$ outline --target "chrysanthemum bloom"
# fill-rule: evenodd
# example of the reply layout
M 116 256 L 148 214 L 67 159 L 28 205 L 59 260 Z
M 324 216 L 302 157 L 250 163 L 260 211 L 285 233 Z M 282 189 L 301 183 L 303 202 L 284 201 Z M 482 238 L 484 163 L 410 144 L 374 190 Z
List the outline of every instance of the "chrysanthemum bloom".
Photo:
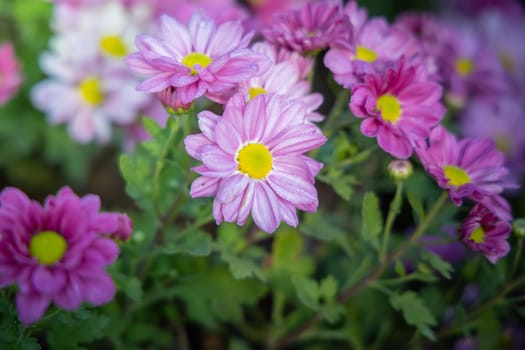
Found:
M 323 96 L 318 93 L 310 93 L 311 87 L 311 83 L 305 80 L 301 80 L 298 68 L 291 62 L 283 61 L 285 62 L 275 63 L 263 74 L 240 83 L 238 92 L 244 94 L 247 100 L 248 100 L 260 94 L 273 93 L 279 94 L 285 98 L 298 102 L 303 103 L 306 109 L 307 115 L 306 120 L 318 122 L 323 120 L 324 116 L 314 111 L 323 103 Z M 254 51 L 263 53 L 269 51 L 270 44 L 264 43 L 258 43 L 253 46 Z
M 41 59 L 42 66 L 45 71 L 52 75 L 50 78 L 36 84 L 33 88 L 31 97 L 35 106 L 47 113 L 49 122 L 53 124 L 60 124 L 67 123 L 70 135 L 79 143 L 84 143 L 95 141 L 102 143 L 110 142 L 113 124 L 124 126 L 133 124 L 138 117 L 138 113 L 150 103 L 152 97 L 147 94 L 137 92 L 134 88 L 137 82 L 136 78 L 130 75 L 129 71 L 123 67 L 99 65 L 94 61 L 87 65 L 81 64 L 77 61 L 64 61 L 61 57 L 51 54 L 44 54 Z
M 80 198 L 68 187 L 64 187 L 54 196 L 47 197 L 43 206 L 31 200 L 22 192 L 15 188 L 6 188 L 0 194 L 0 288 L 15 284 L 19 287 L 16 302 L 20 320 L 25 324 L 36 322 L 43 316 L 50 302 L 65 310 L 76 310 L 84 301 L 97 306 L 113 300 L 115 292 L 115 285 L 105 268 L 114 262 L 119 253 L 119 246 L 109 237 L 115 235 L 125 239 L 131 234 L 131 223 L 127 215 L 116 213 L 100 213 L 100 198 L 95 195 L 87 195 Z
M 287 11 L 292 10 L 298 9 L 304 6 L 309 0 L 246 0 L 249 6 L 253 13 L 251 22 L 251 26 L 259 29 L 265 26 L 270 25 L 276 14 L 281 14 Z
M 354 28 L 354 41 L 343 45 L 338 45 L 331 48 L 324 57 L 324 63 L 334 75 L 334 79 L 344 87 L 351 88 L 355 83 L 362 82 L 365 75 L 376 72 L 382 72 L 385 66 L 397 61 L 403 56 L 408 59 L 416 56 L 421 50 L 419 43 L 409 32 L 400 28 L 391 28 L 385 18 L 367 18 L 366 10 L 359 8 L 356 3 L 352 1 L 345 7 L 344 12 L 351 21 Z
M 440 101 L 442 90 L 438 84 L 421 80 L 414 67 L 408 67 L 402 59 L 395 67 L 388 69 L 383 75 L 375 73 L 365 76 L 365 82 L 353 87 L 349 106 L 354 115 L 359 118 L 364 118 L 361 124 L 361 132 L 367 137 L 377 137 L 378 143 L 381 148 L 395 157 L 405 159 L 411 156 L 416 143 L 424 140 L 429 134 L 431 129 L 439 123 L 444 114 L 445 110 Z
M 347 16 L 342 13 L 341 1 L 313 1 L 308 3 L 300 9 L 295 10 L 291 10 L 276 16 L 273 22 L 261 31 L 268 41 L 275 44 L 300 53 L 309 53 L 325 49 L 334 45 L 348 45 L 353 39 L 352 26 Z
M 447 190 L 456 205 L 461 205 L 463 197 L 469 197 L 477 202 L 499 194 L 506 188 L 511 188 L 512 184 L 505 182 L 508 171 L 503 165 L 504 157 L 502 153 L 498 151 L 493 141 L 489 139 L 469 138 L 458 140 L 442 126 L 437 126 L 429 135 L 428 145 L 422 145 L 416 149 L 416 153 L 425 169 L 437 182 L 440 187 Z
M 13 46 L 9 43 L 0 44 L 0 105 L 2 105 L 8 101 L 17 91 L 22 81 L 20 74 L 20 70 L 19 63 L 14 53 Z
M 276 63 L 287 62 L 295 66 L 299 71 L 299 75 L 300 79 L 304 79 L 308 77 L 312 72 L 314 64 L 314 57 L 310 56 L 304 56 L 294 51 L 291 51 L 283 47 L 278 46 L 267 42 L 258 42 L 251 47 L 256 51 L 265 55 L 270 59 L 272 63 Z
M 471 249 L 484 255 L 491 263 L 495 263 L 501 258 L 507 255 L 510 249 L 509 243 L 506 240 L 509 236 L 511 229 L 509 222 L 502 220 L 488 209 L 481 204 L 476 204 L 472 209 L 460 228 L 460 232 L 461 240 Z
M 218 24 L 234 20 L 246 20 L 249 16 L 248 11 L 235 0 L 179 0 L 175 1 L 171 0 L 157 0 L 155 4 L 155 12 L 159 15 L 166 14 L 174 18 L 181 23 L 187 24 L 194 13 L 198 12 L 213 19 Z
M 213 20 L 196 14 L 190 19 L 189 29 L 167 15 L 160 18 L 160 32 L 158 37 L 146 35 L 140 35 L 135 39 L 139 51 L 128 56 L 126 60 L 131 70 L 150 77 L 137 86 L 138 91 L 151 92 L 159 92 L 171 86 L 177 88 L 177 94 L 182 103 L 190 103 L 197 98 L 204 95 L 214 101 L 224 103 L 227 97 L 231 96 L 238 83 L 267 70 L 270 63 L 267 57 L 247 48 L 253 34 L 243 35 L 243 29 L 240 22 L 232 21 L 216 26 Z
M 259 95 L 246 103 L 243 95 L 236 95 L 227 104 L 222 117 L 207 111 L 199 113 L 199 125 L 202 133 L 188 136 L 185 140 L 186 150 L 192 157 L 201 160 L 203 164 L 192 169 L 200 175 L 192 184 L 190 193 L 192 197 L 206 197 L 215 196 L 213 207 L 213 214 L 218 225 L 224 221 L 237 223 L 242 226 L 251 212 L 255 224 L 264 231 L 271 233 L 278 227 L 281 221 L 295 227 L 298 222 L 295 208 L 313 213 L 317 208 L 318 202 L 317 192 L 314 185 L 314 178 L 323 165 L 303 154 L 324 144 L 326 140 L 317 126 L 305 121 L 305 107 L 299 103 L 291 103 L 276 95 Z

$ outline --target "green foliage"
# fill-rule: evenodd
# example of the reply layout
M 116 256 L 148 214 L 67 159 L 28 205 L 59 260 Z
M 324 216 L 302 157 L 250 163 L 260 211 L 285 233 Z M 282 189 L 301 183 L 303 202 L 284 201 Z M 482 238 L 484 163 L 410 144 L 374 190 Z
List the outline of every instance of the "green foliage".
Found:
M 370 243 L 375 250 L 379 251 L 380 248 L 379 235 L 381 233 L 383 226 L 383 220 L 381 212 L 379 206 L 379 201 L 376 195 L 372 192 L 367 192 L 363 197 L 361 217 L 362 217 L 361 229 L 361 233 L 364 239 Z
M 396 293 L 390 296 L 390 302 L 393 308 L 398 311 L 401 311 L 406 322 L 411 325 L 415 326 L 421 334 L 430 339 L 435 340 L 434 333 L 430 327 L 436 325 L 436 320 L 421 298 L 419 298 L 417 294 L 411 291 L 407 291 L 402 294 Z
M 422 259 L 426 261 L 437 271 L 444 277 L 447 279 L 451 279 L 451 274 L 453 271 L 452 265 L 448 262 L 444 261 L 441 257 L 436 254 L 429 251 L 423 250 L 421 254 Z

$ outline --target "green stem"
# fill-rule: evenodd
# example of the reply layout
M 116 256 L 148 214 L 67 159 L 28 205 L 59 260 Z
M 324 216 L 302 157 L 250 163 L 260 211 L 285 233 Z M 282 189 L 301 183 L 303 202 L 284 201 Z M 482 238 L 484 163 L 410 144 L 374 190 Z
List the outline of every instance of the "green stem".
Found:
M 349 100 L 349 90 L 343 89 L 337 94 L 336 99 L 330 112 L 323 126 L 323 131 L 325 135 L 329 138 L 332 133 L 332 128 L 333 130 L 339 115 L 342 113 L 342 112 Z
M 516 253 L 514 257 L 514 258 L 511 271 L 509 275 L 509 277 L 512 277 L 516 271 L 520 260 L 523 248 L 523 243 L 524 239 L 522 238 L 520 238 L 518 242 L 518 245 Z
M 422 220 L 410 238 L 387 256 L 384 260 L 354 285 L 342 292 L 337 299 L 337 302 L 343 304 L 353 296 L 361 291 L 371 283 L 378 279 L 385 269 L 389 266 L 407 250 L 418 242 L 421 235 L 426 231 L 433 220 L 449 196 L 447 192 L 443 192 L 426 216 Z M 322 313 L 317 313 L 305 323 L 273 346 L 272 349 L 280 349 L 293 342 L 315 325 L 322 319 Z
M 386 222 L 383 233 L 383 239 L 380 257 L 381 262 L 385 259 L 388 248 L 389 240 L 393 225 L 394 222 L 401 210 L 402 199 L 403 185 L 403 181 L 398 180 L 396 183 L 396 191 L 393 199 L 390 205 L 388 214 Z

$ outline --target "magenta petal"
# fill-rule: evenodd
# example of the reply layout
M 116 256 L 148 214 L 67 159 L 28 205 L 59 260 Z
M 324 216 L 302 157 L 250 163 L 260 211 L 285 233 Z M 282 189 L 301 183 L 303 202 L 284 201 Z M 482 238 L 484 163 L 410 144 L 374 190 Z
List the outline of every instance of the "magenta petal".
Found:
M 41 294 L 34 292 L 23 293 L 19 292 L 16 298 L 17 309 L 20 321 L 26 325 L 32 324 L 42 318 L 50 302 L 49 298 Z
M 209 197 L 214 196 L 217 192 L 220 180 L 220 178 L 214 178 L 205 176 L 201 176 L 195 179 L 191 185 L 190 194 L 192 198 L 205 197 Z
M 258 182 L 256 185 L 252 210 L 252 216 L 256 225 L 265 232 L 272 233 L 278 228 L 280 219 L 278 199 L 271 189 L 267 189 L 267 185 Z
M 32 282 L 34 289 L 43 295 L 50 297 L 55 293 L 62 289 L 64 285 L 66 280 L 66 276 L 65 272 L 57 268 L 54 269 L 42 266 L 39 266 L 34 269 L 32 277 Z
M 86 300 L 90 303 L 94 305 L 101 305 L 110 302 L 114 297 L 116 290 L 114 283 L 110 276 L 104 272 L 98 274 L 96 278 L 87 280 L 83 285 L 83 290 Z
M 71 274 L 69 274 L 67 283 L 63 289 L 53 297 L 53 302 L 58 306 L 64 309 L 69 310 L 75 310 L 79 308 L 83 300 L 83 289 L 84 287 L 78 277 Z

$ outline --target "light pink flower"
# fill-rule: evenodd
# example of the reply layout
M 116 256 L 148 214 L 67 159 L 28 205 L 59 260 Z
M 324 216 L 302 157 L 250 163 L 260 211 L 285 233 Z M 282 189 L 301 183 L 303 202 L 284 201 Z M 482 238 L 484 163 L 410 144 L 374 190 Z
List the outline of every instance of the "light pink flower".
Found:
M 0 106 L 4 104 L 14 96 L 18 90 L 22 81 L 19 63 L 14 53 L 13 46 L 9 43 L 0 44 Z
M 177 94 L 182 103 L 190 103 L 194 100 L 204 95 L 216 102 L 223 103 L 234 91 L 238 83 L 263 72 L 267 69 L 270 63 L 267 57 L 257 53 L 247 48 L 251 38 L 251 34 L 243 35 L 243 29 L 240 23 L 236 21 L 232 21 L 216 26 L 213 20 L 196 14 L 190 19 L 189 29 L 169 16 L 161 16 L 161 27 L 158 37 L 147 35 L 139 35 L 135 41 L 139 51 L 128 56 L 126 61 L 132 70 L 149 78 L 138 85 L 137 90 L 148 92 L 159 92 L 171 86 L 177 88 Z
M 105 268 L 116 260 L 119 253 L 119 247 L 114 241 L 106 236 L 116 236 L 125 239 L 131 234 L 131 222 L 126 215 L 115 213 L 100 213 L 100 198 L 95 195 L 87 195 L 80 198 L 68 187 L 64 187 L 54 196 L 48 196 L 43 206 L 31 200 L 22 192 L 15 188 L 6 188 L 0 194 L 0 287 L 16 284 L 18 289 L 16 302 L 20 320 L 26 324 L 38 321 L 44 314 L 49 304 L 53 303 L 64 310 L 76 310 L 84 301 L 97 306 L 113 300 L 115 292 L 115 285 Z
M 155 6 L 155 11 L 159 17 L 164 13 L 182 23 L 187 24 L 194 13 L 198 12 L 213 19 L 218 25 L 228 21 L 237 20 L 243 20 L 247 19 L 249 15 L 247 10 L 240 5 L 234 0 L 157 0 Z
M 388 70 L 383 74 L 374 73 L 365 76 L 365 82 L 353 86 L 349 108 L 357 118 L 364 118 L 361 124 L 361 132 L 368 137 L 377 137 L 378 143 L 381 148 L 395 157 L 404 159 L 410 157 L 416 144 L 425 140 L 432 128 L 438 124 L 445 113 L 445 109 L 440 101 L 442 92 L 441 86 L 435 83 L 422 80 L 414 67 L 407 67 L 403 59 L 397 66 Z
M 304 211 L 313 212 L 317 209 L 318 201 L 317 192 L 314 185 L 314 178 L 323 165 L 303 154 L 324 144 L 326 140 L 317 126 L 305 121 L 305 110 L 303 104 L 291 103 L 276 95 L 258 95 L 247 104 L 243 95 L 236 95 L 227 104 L 222 117 L 208 111 L 199 113 L 199 127 L 203 133 L 188 136 L 185 140 L 186 150 L 192 157 L 201 161 L 203 164 L 192 169 L 200 175 L 192 184 L 190 193 L 192 197 L 206 197 L 215 196 L 213 207 L 213 214 L 218 225 L 224 221 L 237 223 L 242 226 L 251 212 L 255 224 L 264 231 L 271 233 L 278 227 L 281 221 L 295 227 L 298 223 L 296 208 Z

